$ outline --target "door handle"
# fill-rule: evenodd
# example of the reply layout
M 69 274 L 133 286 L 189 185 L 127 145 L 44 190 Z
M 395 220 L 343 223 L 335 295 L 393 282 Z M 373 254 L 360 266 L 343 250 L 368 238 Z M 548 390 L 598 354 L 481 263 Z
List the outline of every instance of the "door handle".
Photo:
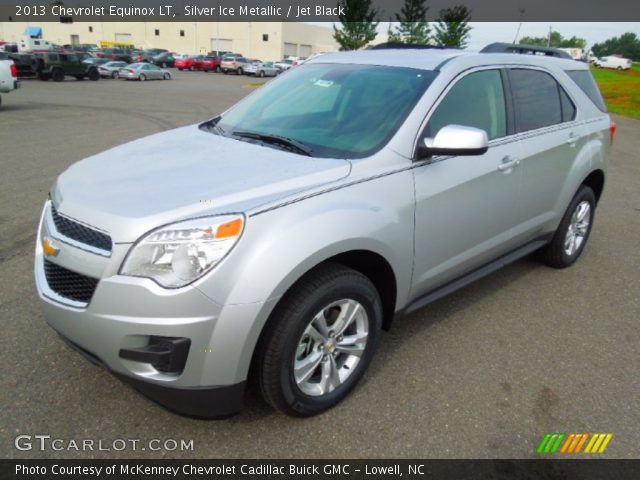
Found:
M 518 165 L 519 165 L 520 161 L 519 159 L 507 156 L 502 159 L 502 163 L 498 166 L 498 170 L 502 172 L 505 172 L 509 170 Z
M 568 139 L 567 137 L 566 143 L 572 146 L 574 146 L 577 141 L 579 140 L 579 136 L 572 132 L 571 134 L 570 132 Z

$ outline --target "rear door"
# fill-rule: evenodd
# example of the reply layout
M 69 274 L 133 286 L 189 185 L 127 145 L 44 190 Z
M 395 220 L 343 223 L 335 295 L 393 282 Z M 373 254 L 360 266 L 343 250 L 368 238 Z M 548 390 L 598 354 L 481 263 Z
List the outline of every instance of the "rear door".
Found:
M 441 128 L 448 125 L 461 125 L 479 128 L 487 132 L 490 148 L 485 154 L 476 156 L 437 157 L 414 169 L 416 202 L 415 213 L 415 247 L 412 298 L 417 297 L 484 264 L 512 248 L 512 228 L 516 222 L 521 172 L 518 161 L 521 155 L 519 142 L 512 133 L 510 109 L 505 87 L 505 77 L 501 69 L 482 69 L 463 74 L 454 81 L 435 108 L 421 137 L 434 137 Z
M 550 73 L 539 69 L 518 67 L 509 69 L 509 80 L 514 104 L 515 126 L 522 145 L 523 154 L 522 163 L 523 176 L 518 224 L 514 229 L 514 238 L 524 241 L 540 236 L 556 218 L 559 212 L 554 212 L 554 208 L 573 163 L 585 140 L 582 127 L 575 121 L 577 111 L 574 102 L 566 91 Z

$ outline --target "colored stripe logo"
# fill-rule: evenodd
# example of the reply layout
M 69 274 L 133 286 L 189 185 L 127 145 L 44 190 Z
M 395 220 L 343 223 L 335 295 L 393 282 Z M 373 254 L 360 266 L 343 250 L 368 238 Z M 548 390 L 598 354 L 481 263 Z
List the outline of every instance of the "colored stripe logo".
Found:
M 568 434 L 555 432 L 557 433 L 546 433 L 538 446 L 537 451 L 538 454 L 556 454 L 554 453 L 568 454 L 589 453 L 593 454 L 604 453 L 609 443 L 613 437 L 613 433 L 570 433 Z

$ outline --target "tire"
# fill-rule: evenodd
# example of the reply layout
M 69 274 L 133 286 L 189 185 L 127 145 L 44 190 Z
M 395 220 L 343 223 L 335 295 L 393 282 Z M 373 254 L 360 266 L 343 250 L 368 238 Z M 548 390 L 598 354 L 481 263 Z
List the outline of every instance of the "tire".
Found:
M 169 73 L 165 73 L 163 76 L 163 80 L 170 80 L 171 78 L 171 77 Z
M 64 77 L 65 77 L 64 71 L 58 68 L 54 69 L 51 75 L 51 79 L 52 78 L 54 82 L 60 82 L 64 81 Z
M 208 69 L 203 69 L 204 72 L 207 73 L 211 70 Z
M 100 76 L 99 72 L 95 69 L 93 69 L 88 72 L 88 76 L 89 80 L 93 81 L 97 81 L 100 80 Z
M 619 66 L 618 65 L 617 70 L 621 71 L 622 69 L 623 68 Z
M 144 74 L 140 74 L 139 76 L 139 80 L 142 81 L 146 81 L 146 76 Z
M 243 69 L 239 67 L 236 71 L 236 75 L 242 75 L 243 73 Z
M 260 71 L 259 73 L 259 77 L 263 78 L 265 76 L 265 72 L 264 71 Z
M 581 256 L 589 237 L 594 219 L 596 204 L 594 192 L 590 187 L 582 185 L 569 205 L 555 233 L 551 242 L 540 251 L 542 260 L 548 265 L 555 268 L 565 268 L 570 266 Z
M 182 68 L 178 68 L 179 71 L 182 71 L 184 69 Z
M 215 70 L 216 73 L 220 73 L 221 71 L 221 69 L 218 65 L 215 69 Z
M 112 72 L 111 77 L 113 79 L 117 79 L 118 77 L 118 73 L 119 72 L 116 71 Z
M 189 71 L 194 71 L 194 67 L 192 65 L 190 68 L 189 66 Z
M 228 74 L 228 70 L 226 69 L 224 69 L 223 72 L 226 76 Z
M 318 414 L 337 404 L 353 389 L 366 370 L 373 356 L 379 337 L 382 321 L 382 306 L 378 292 L 368 278 L 356 271 L 338 264 L 327 263 L 316 268 L 303 277 L 285 296 L 274 311 L 262 335 L 256 351 L 255 367 L 262 396 L 270 405 L 288 415 L 302 417 Z M 343 336 L 340 332 L 319 334 L 323 330 L 322 323 L 330 330 L 341 320 L 341 308 L 347 315 L 348 307 L 353 314 Z M 296 380 L 294 369 L 297 361 L 300 369 L 307 359 L 313 366 L 307 369 L 306 378 L 301 377 Z M 364 335 L 365 345 L 361 348 L 361 342 L 350 342 L 344 339 Z M 358 348 L 360 355 L 353 355 L 339 350 L 347 347 Z M 338 377 L 333 377 L 336 383 L 323 381 L 321 376 L 330 372 Z

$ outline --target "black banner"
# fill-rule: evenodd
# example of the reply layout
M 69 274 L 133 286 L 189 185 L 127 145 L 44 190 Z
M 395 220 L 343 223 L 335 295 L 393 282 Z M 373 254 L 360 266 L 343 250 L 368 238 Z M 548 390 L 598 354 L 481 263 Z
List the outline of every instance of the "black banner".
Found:
M 454 480 L 490 479 L 503 480 L 512 479 L 535 480 L 637 480 L 640 469 L 640 460 L 597 460 L 593 459 L 577 460 L 52 460 L 0 460 L 0 477 L 4 479 L 33 479 L 42 478 L 67 480 L 96 478 L 105 479 L 150 479 L 154 478 L 171 479 L 269 479 L 282 480 L 305 479 L 346 479 L 351 480 L 376 479 L 421 479 Z
M 261 22 L 272 21 L 307 22 L 336 22 L 346 8 L 344 0 L 167 0 L 159 2 L 155 0 L 68 0 L 62 1 L 40 0 L 0 0 L 0 22 L 62 22 L 66 23 L 95 21 L 110 22 L 143 21 L 164 22 L 179 21 L 202 22 L 218 21 L 222 22 L 245 21 Z M 560 2 L 553 0 L 428 0 L 427 21 L 433 21 L 438 17 L 440 10 L 455 5 L 464 5 L 471 9 L 473 22 L 498 21 L 516 21 L 539 22 L 562 21 L 581 22 L 594 21 L 599 22 L 640 21 L 640 2 L 627 0 L 564 0 Z M 373 0 L 372 4 L 377 11 L 377 19 L 381 21 L 393 19 L 403 6 L 403 2 L 396 0 Z

